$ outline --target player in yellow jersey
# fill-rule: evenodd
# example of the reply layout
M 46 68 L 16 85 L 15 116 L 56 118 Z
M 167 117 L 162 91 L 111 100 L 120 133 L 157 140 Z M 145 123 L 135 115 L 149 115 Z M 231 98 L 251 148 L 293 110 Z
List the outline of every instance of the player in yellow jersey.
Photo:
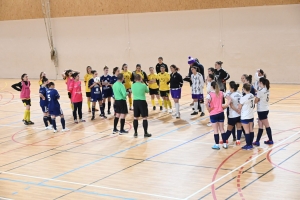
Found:
M 91 66 L 87 66 L 86 70 L 87 72 L 88 73 L 84 76 L 85 88 L 87 100 L 88 110 L 88 112 L 91 112 L 91 89 L 88 87 L 89 81 L 92 77 L 93 79 L 93 74 L 91 73 L 92 69 L 92 67 Z M 98 111 L 96 108 L 95 111 Z
M 128 66 L 125 62 L 122 66 L 122 70 L 121 74 L 122 72 L 124 79 L 124 84 L 125 88 L 128 93 L 129 105 L 129 109 L 132 110 L 132 94 L 131 87 L 132 83 L 131 81 L 132 73 L 128 70 Z
M 149 93 L 151 97 L 151 101 L 153 108 L 153 110 L 156 110 L 155 97 L 155 95 L 157 99 L 160 106 L 160 110 L 162 110 L 163 109 L 162 104 L 162 102 L 159 95 L 159 87 L 157 83 L 158 82 L 157 78 L 157 74 L 155 73 L 154 72 L 154 68 L 152 67 L 149 68 L 150 74 L 148 75 L 148 79 Z
M 46 79 L 46 73 L 45 72 L 41 72 L 40 74 L 39 85 L 40 87 L 43 83 L 43 81 L 42 81 L 45 77 Z
M 141 69 L 141 65 L 139 64 L 136 65 L 136 70 L 132 72 L 132 75 L 131 80 L 134 84 L 135 82 L 135 78 L 134 78 L 136 74 L 137 74 L 141 75 L 142 81 L 142 82 L 147 83 L 148 79 L 147 74 L 142 70 Z
M 160 94 L 164 101 L 164 110 L 162 111 L 172 113 L 172 105 L 170 100 L 169 99 L 169 95 L 170 89 L 169 85 L 170 81 L 170 73 L 169 75 L 166 71 L 165 73 L 165 67 L 163 66 L 161 67 L 161 71 L 158 75 L 159 84 L 159 88 Z M 169 109 L 168 111 L 168 107 L 169 105 Z

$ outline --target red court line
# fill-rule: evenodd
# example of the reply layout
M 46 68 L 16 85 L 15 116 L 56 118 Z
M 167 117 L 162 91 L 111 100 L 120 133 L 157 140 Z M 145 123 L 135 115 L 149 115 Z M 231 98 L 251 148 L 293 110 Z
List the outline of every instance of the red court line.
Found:
M 11 102 L 14 98 L 14 97 L 13 93 L 12 93 L 8 91 L 3 91 L 9 93 L 13 96 L 12 97 L 9 101 L 2 104 L 0 104 L 0 106 L 3 105 L 5 105 Z

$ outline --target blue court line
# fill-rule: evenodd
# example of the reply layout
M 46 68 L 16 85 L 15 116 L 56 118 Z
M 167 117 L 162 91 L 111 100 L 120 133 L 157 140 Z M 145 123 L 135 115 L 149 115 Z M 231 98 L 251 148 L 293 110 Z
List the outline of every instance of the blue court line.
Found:
M 132 198 L 128 198 L 117 196 L 95 192 L 83 190 L 78 190 L 80 191 L 75 191 L 75 192 L 88 194 L 93 195 L 115 198 L 118 199 L 133 200 Z M 20 180 L 16 180 L 4 178 L 0 178 L 0 180 L 13 182 L 18 183 L 26 184 L 31 185 L 36 185 L 36 183 L 32 182 L 22 181 Z M 68 191 L 73 191 L 74 189 L 62 187 L 56 186 L 44 185 L 40 185 L 43 187 L 45 187 L 57 189 Z M 13 195 L 17 194 L 17 192 L 14 192 Z
M 177 148 L 193 141 L 198 139 L 199 138 L 200 138 L 210 133 L 210 132 L 214 132 L 212 131 L 214 130 L 207 132 L 199 136 L 197 136 L 197 137 L 183 143 L 171 148 L 159 153 L 155 155 L 145 159 L 146 161 L 158 156 L 165 153 Z
M 191 123 L 187 124 L 183 126 L 167 132 L 158 136 L 155 137 L 147 140 L 138 144 L 132 146 L 125 149 L 109 155 L 86 164 L 73 169 L 63 173 L 51 178 L 52 179 L 56 179 L 63 176 L 71 173 L 80 169 L 82 169 L 86 167 L 90 166 L 101 161 L 119 154 L 127 151 L 134 148 L 144 144 L 152 141 L 156 139 L 154 138 L 159 138 L 168 135 L 181 129 L 196 123 L 200 121 L 208 118 L 209 117 L 204 117 Z M 39 183 L 38 184 L 38 185 L 42 185 L 44 183 L 49 181 L 50 180 L 46 180 Z

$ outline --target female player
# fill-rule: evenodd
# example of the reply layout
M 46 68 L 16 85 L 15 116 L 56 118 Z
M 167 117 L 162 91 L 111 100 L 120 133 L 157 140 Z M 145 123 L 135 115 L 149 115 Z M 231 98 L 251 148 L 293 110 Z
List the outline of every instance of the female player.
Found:
M 252 143 L 254 138 L 253 125 L 254 111 L 255 98 L 253 94 L 251 92 L 250 94 L 251 86 L 248 82 L 243 85 L 243 89 L 245 93 L 245 95 L 240 99 L 239 110 L 241 114 L 241 122 L 245 132 L 246 144 L 242 149 L 247 150 L 249 150 L 253 148 L 253 147 Z
M 230 136 L 232 131 L 235 126 L 237 127 L 237 138 L 236 145 L 240 145 L 240 140 L 242 132 L 240 117 L 240 116 L 238 108 L 239 102 L 242 96 L 243 95 L 239 92 L 237 90 L 239 86 L 239 84 L 237 84 L 233 81 L 232 80 L 229 84 L 230 88 L 230 92 L 225 94 L 226 97 L 228 94 L 231 100 L 231 103 L 229 107 L 228 123 L 226 135 L 227 136 L 227 140 Z
M 117 77 L 120 72 L 118 67 L 114 67 L 116 68 L 113 68 L 113 76 L 111 76 L 110 83 L 111 88 L 112 88 L 114 83 L 118 81 L 118 78 Z M 114 100 L 113 104 L 114 112 L 115 113 L 117 112 L 115 112 L 116 110 L 115 104 L 115 100 L 113 92 L 112 91 L 112 96 Z M 123 82 L 124 84 L 124 79 Z
M 204 116 L 205 115 L 204 110 L 204 102 L 203 91 L 204 83 L 203 78 L 201 74 L 197 72 L 197 68 L 194 66 L 193 65 L 191 69 L 192 71 L 191 79 L 192 83 L 192 98 L 194 102 L 194 112 L 190 115 L 197 115 L 198 113 L 198 103 L 200 102 L 201 109 L 201 113 L 200 116 Z
M 46 73 L 45 72 L 41 72 L 40 74 L 39 85 L 40 87 L 43 83 L 42 82 L 45 77 L 46 79 Z
M 76 73 L 76 72 L 72 74 L 73 80 L 71 84 L 69 86 L 69 88 L 68 88 L 71 93 L 71 100 L 73 104 L 74 108 L 73 113 L 74 121 L 77 125 L 78 122 L 77 117 L 77 111 L 78 109 L 79 120 L 80 122 L 84 122 L 86 121 L 82 119 L 82 101 L 83 101 L 81 89 L 81 82 L 79 79 L 79 73 Z
M 269 91 L 270 85 L 269 80 L 263 77 L 259 79 L 259 86 L 261 89 L 257 92 L 257 96 L 255 100 L 255 101 L 257 104 L 257 111 L 259 120 L 258 122 L 259 128 L 257 136 L 256 142 L 253 143 L 253 145 L 258 146 L 260 146 L 260 139 L 263 133 L 263 126 L 265 126 L 267 134 L 269 139 L 268 141 L 264 141 L 265 144 L 271 145 L 274 143 L 272 137 L 272 132 L 269 123 L 268 119 L 269 107 Z
M 52 82 L 51 81 L 48 85 L 47 96 L 49 104 L 49 114 L 51 115 L 53 128 L 53 132 L 56 133 L 57 131 L 56 121 L 56 117 L 59 116 L 61 117 L 62 131 L 62 132 L 69 131 L 69 129 L 65 127 L 65 121 L 64 116 L 59 103 L 58 101 L 60 97 L 59 94 L 55 88 L 55 84 Z
M 74 110 L 73 104 L 71 100 L 71 92 L 69 90 L 69 86 L 72 82 L 73 80 L 72 76 L 73 72 L 70 68 L 69 70 L 65 70 L 63 74 L 62 75 L 63 79 L 64 79 L 67 86 L 68 94 L 68 96 L 70 100 L 70 105 L 72 110 Z
M 124 83 L 125 81 L 124 85 L 128 94 L 129 106 L 129 110 L 132 110 L 132 98 L 131 83 L 132 85 L 131 80 L 132 73 L 128 70 L 128 66 L 125 62 L 122 66 L 122 70 L 121 74 L 122 73 L 124 77 Z
M 206 80 L 206 89 L 208 95 L 212 90 L 211 85 L 211 84 L 214 80 L 214 75 L 213 74 L 209 72 L 209 73 Z M 212 125 L 210 121 L 209 121 L 207 125 L 208 126 L 210 127 Z M 211 69 L 210 67 L 209 69 Z
M 241 80 L 243 84 L 247 83 L 250 84 L 251 88 L 250 89 L 250 93 L 254 95 L 255 97 L 255 90 L 252 84 L 252 75 L 243 74 L 241 78 Z M 243 93 L 243 97 L 246 93 L 243 91 L 242 95 Z
M 88 85 L 91 91 L 92 110 L 92 116 L 91 120 L 94 120 L 95 118 L 95 109 L 97 101 L 99 104 L 100 110 L 101 112 L 100 117 L 103 118 L 107 118 L 105 115 L 104 110 L 102 104 L 102 97 L 101 88 L 100 90 L 101 84 L 100 79 L 96 70 L 92 70 L 91 73 L 93 74 L 93 78 L 90 79 Z
M 40 102 L 40 106 L 42 109 L 43 115 L 44 113 L 43 119 L 45 126 L 45 130 L 52 130 L 52 122 L 51 118 L 49 114 L 48 104 L 47 93 L 47 89 L 48 91 L 47 85 L 49 82 L 47 78 L 43 78 L 42 83 L 42 84 L 39 90 Z M 48 120 L 50 124 L 48 127 Z
M 154 69 L 155 68 L 151 67 L 149 69 L 150 72 L 147 78 L 148 79 L 149 93 L 151 97 L 151 101 L 153 108 L 153 110 L 156 110 L 155 97 L 157 98 L 160 108 L 161 112 L 163 110 L 162 103 L 161 98 L 160 100 L 159 92 L 158 79 L 157 74 L 154 73 Z
M 254 88 L 256 92 L 260 89 L 259 86 L 259 82 L 260 78 L 264 77 L 265 79 L 266 77 L 266 75 L 262 69 L 257 69 L 256 74 L 255 72 L 255 77 Z
M 134 78 L 136 74 L 137 74 L 141 75 L 142 79 L 142 82 L 147 83 L 148 79 L 147 78 L 147 74 L 142 70 L 141 69 L 141 64 L 137 64 L 136 66 L 136 70 L 132 72 L 131 80 L 134 84 L 135 80 L 135 78 Z
M 111 101 L 112 93 L 112 88 L 110 84 L 111 77 L 108 73 L 109 69 L 106 65 L 103 70 L 105 74 L 100 77 L 100 81 L 102 86 L 102 96 L 103 100 L 102 104 L 104 112 L 105 110 L 105 106 L 106 98 L 108 103 L 108 107 L 107 114 L 109 115 L 111 114 L 110 110 L 111 106 Z
M 93 74 L 91 73 L 92 69 L 93 68 L 89 66 L 88 65 L 86 69 L 87 73 L 84 77 L 85 88 L 87 100 L 88 110 L 88 112 L 91 112 L 91 89 L 89 87 L 89 80 L 93 78 Z M 99 111 L 97 110 L 95 109 L 95 111 Z
M 228 148 L 226 141 L 227 140 L 225 131 L 224 130 L 224 109 L 227 108 L 231 101 L 229 97 L 226 105 L 223 105 L 223 95 L 224 97 L 222 90 L 221 92 L 218 85 L 214 80 L 211 84 L 212 90 L 207 96 L 206 98 L 207 100 L 205 104 L 207 109 L 210 114 L 210 121 L 211 121 L 214 132 L 214 137 L 215 143 L 212 147 L 212 149 L 218 150 L 220 149 L 219 144 L 219 133 L 220 131 L 222 137 L 223 143 L 223 148 Z
M 215 64 L 215 68 L 214 72 L 215 76 L 215 80 L 216 80 L 219 86 L 220 90 L 221 91 L 225 92 L 226 90 L 226 82 L 230 77 L 230 76 L 222 67 L 223 62 L 221 61 L 217 61 Z
M 169 74 L 165 72 L 165 67 L 163 66 L 161 67 L 161 71 L 158 75 L 159 85 L 160 94 L 164 101 L 164 108 L 163 112 L 167 112 L 172 113 L 172 105 L 169 99 L 169 93 L 170 89 L 169 85 L 170 79 L 170 74 Z M 168 111 L 168 105 L 170 109 Z
M 20 97 L 23 103 L 26 108 L 24 114 L 24 116 L 23 121 L 25 125 L 30 125 L 34 124 L 30 119 L 30 109 L 31 105 L 30 92 L 30 88 L 31 84 L 29 80 L 28 79 L 28 75 L 26 74 L 22 74 L 21 78 L 21 82 L 17 83 L 12 85 L 12 88 L 16 90 L 21 92 L 20 95 Z
M 180 118 L 180 114 L 179 109 L 180 105 L 179 104 L 179 100 L 181 97 L 181 89 L 183 85 L 183 81 L 182 77 L 178 72 L 179 69 L 174 65 L 171 65 L 170 67 L 171 71 L 170 80 L 170 87 L 171 95 L 174 101 L 175 105 L 175 115 L 177 119 Z

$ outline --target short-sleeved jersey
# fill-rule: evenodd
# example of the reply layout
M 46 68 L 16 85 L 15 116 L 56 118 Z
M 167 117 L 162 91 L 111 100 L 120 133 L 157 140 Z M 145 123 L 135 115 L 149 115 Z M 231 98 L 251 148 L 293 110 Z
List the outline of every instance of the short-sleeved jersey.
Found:
M 191 76 L 192 86 L 192 94 L 203 94 L 203 89 L 204 85 L 203 76 L 199 73 L 197 72 L 196 74 L 192 74 Z
M 241 119 L 243 120 L 247 119 L 251 119 L 254 118 L 254 112 L 255 102 L 255 98 L 253 94 L 250 93 L 245 95 L 240 99 L 240 104 L 242 104 L 241 115 Z
M 48 106 L 47 90 L 47 88 L 43 86 L 41 86 L 39 90 L 39 93 L 43 95 L 45 98 L 45 100 L 43 100 L 40 96 L 40 106 L 45 107 L 43 106 Z
M 60 110 L 60 105 L 58 100 L 60 97 L 60 96 L 57 90 L 55 89 L 48 89 L 47 91 L 48 107 L 49 111 L 56 111 Z
M 110 84 L 113 85 L 117 80 L 117 78 L 114 74 L 112 77 L 111 75 Z
M 170 90 L 169 84 L 170 78 L 170 74 L 169 74 L 165 72 L 163 73 L 159 73 L 157 76 L 158 81 L 159 79 L 159 90 L 162 91 L 166 91 Z
M 230 96 L 232 104 L 232 106 L 236 108 L 237 109 L 240 102 L 240 100 L 242 96 L 243 95 L 239 92 L 237 91 L 232 93 L 228 92 L 226 93 L 224 97 L 229 96 Z M 240 117 L 240 114 L 235 111 L 230 107 L 229 108 L 229 116 L 227 117 L 232 118 Z
M 211 82 L 208 82 L 207 80 L 206 85 L 206 89 L 207 93 L 210 93 L 212 91 Z
M 259 102 L 257 104 L 257 110 L 258 112 L 267 111 L 269 110 L 269 90 L 267 88 L 263 88 L 257 92 L 257 98 L 259 98 Z
M 132 84 L 131 79 L 132 73 L 129 71 L 125 71 L 127 72 L 124 71 L 120 73 L 122 73 L 123 74 L 124 78 L 124 83 L 125 81 L 124 85 L 126 89 L 130 89 Z
M 93 74 L 87 74 L 84 76 L 85 88 L 86 93 L 87 92 L 91 92 L 91 91 L 88 85 L 89 84 L 89 80 L 93 78 Z
M 102 84 L 102 92 L 104 90 L 111 89 L 111 86 L 107 86 L 104 84 L 102 83 L 110 83 L 111 79 L 111 76 L 109 75 L 105 75 L 107 76 L 103 75 L 100 77 L 100 81 Z
M 95 85 L 90 89 L 91 91 L 91 95 L 92 99 L 96 99 L 100 98 L 102 94 L 101 93 L 100 86 L 101 85 L 97 84 Z M 94 82 L 94 78 L 92 78 L 91 80 L 90 78 L 88 85 L 89 87 L 93 85 L 95 81 Z
M 159 88 L 157 82 L 157 74 L 153 73 L 154 74 L 149 74 L 148 77 L 149 82 L 150 81 L 154 80 L 155 82 L 147 85 L 150 87 L 148 88 L 153 89 L 158 89 Z

